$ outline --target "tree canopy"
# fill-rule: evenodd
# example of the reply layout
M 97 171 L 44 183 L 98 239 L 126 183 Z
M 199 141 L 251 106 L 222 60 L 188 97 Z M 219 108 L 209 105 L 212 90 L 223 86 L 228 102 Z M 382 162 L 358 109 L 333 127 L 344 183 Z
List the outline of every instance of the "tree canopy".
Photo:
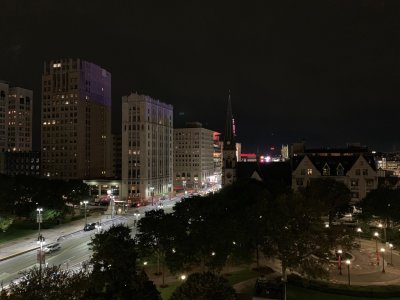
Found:
M 210 272 L 206 272 L 204 273 L 194 273 L 188 276 L 185 282 L 177 288 L 171 296 L 169 300 L 185 300 L 189 299 L 196 300 L 232 300 L 236 299 L 235 291 L 226 279 L 221 276 L 216 275 Z
M 90 261 L 92 268 L 89 278 L 89 287 L 86 295 L 86 299 L 126 299 L 159 300 L 160 296 L 153 283 L 149 281 L 145 273 L 137 267 L 137 260 L 138 258 L 135 241 L 130 235 L 130 229 L 122 225 L 111 226 L 109 230 L 101 232 L 93 237 L 90 246 L 93 251 L 93 255 Z

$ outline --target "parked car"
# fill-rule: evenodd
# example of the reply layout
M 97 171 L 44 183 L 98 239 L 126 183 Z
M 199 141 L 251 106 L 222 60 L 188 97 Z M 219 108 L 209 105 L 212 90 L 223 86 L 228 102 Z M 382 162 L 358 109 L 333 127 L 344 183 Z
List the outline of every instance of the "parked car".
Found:
M 53 243 L 48 245 L 43 249 L 45 253 L 51 253 L 60 249 L 61 247 L 60 243 Z
M 89 231 L 95 229 L 96 227 L 96 223 L 89 223 L 85 225 L 83 230 L 85 231 Z

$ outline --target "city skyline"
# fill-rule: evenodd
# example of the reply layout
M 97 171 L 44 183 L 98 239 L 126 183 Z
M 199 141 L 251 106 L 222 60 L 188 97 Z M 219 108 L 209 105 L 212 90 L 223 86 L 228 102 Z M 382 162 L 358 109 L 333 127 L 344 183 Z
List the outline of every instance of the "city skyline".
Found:
M 225 111 L 229 90 L 231 90 L 232 108 L 237 126 L 237 136 L 245 152 L 265 151 L 271 147 L 305 140 L 309 146 L 343 146 L 347 143 L 358 142 L 375 150 L 391 151 L 400 148 L 396 136 L 396 112 L 399 107 L 397 86 L 399 65 L 396 15 L 388 13 L 391 5 L 369 1 L 361 4 L 355 2 L 341 3 L 332 2 L 309 5 L 296 3 L 288 7 L 275 3 L 264 3 L 240 5 L 238 1 L 222 2 L 209 7 L 204 4 L 189 3 L 178 7 L 165 7 L 133 2 L 110 8 L 106 1 L 98 1 L 95 7 L 76 1 L 60 1 L 56 3 L 44 0 L 35 5 L 24 1 L 6 2 L 0 14 L 3 42 L 0 46 L 0 79 L 33 90 L 35 121 L 35 150 L 39 145 L 40 113 L 39 100 L 41 96 L 40 82 L 44 61 L 61 58 L 80 58 L 102 66 L 112 74 L 113 132 L 121 132 L 121 97 L 135 91 L 175 106 L 174 126 L 182 126 L 188 121 L 200 121 L 209 129 L 224 133 Z M 20 20 L 17 25 L 11 26 L 14 19 Z

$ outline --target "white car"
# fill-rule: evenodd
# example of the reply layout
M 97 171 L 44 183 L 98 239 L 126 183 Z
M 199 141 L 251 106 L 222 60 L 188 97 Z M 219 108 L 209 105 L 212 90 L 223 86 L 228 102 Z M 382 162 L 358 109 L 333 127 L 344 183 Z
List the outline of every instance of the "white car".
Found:
M 53 243 L 48 245 L 43 249 L 45 253 L 51 253 L 60 249 L 61 247 L 60 243 Z

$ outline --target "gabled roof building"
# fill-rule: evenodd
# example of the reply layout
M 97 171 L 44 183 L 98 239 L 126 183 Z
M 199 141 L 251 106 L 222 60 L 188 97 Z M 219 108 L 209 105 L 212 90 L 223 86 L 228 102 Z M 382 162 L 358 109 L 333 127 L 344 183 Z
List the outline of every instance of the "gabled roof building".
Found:
M 322 149 L 299 154 L 292 157 L 292 189 L 297 190 L 298 188 L 307 186 L 312 179 L 317 178 L 322 178 L 327 177 L 344 183 L 350 190 L 353 203 L 360 201 L 372 190 L 378 188 L 378 177 L 374 157 L 366 151 L 357 151 L 349 149 L 342 150 L 336 149 L 335 151 L 331 150 L 327 151 Z

